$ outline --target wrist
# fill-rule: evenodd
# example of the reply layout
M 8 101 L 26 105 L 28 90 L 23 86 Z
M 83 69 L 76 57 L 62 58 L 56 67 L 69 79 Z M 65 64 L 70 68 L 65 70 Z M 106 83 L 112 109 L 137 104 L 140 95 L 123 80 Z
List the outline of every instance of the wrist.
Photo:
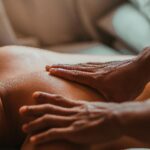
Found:
M 139 68 L 139 73 L 143 75 L 143 77 L 148 79 L 149 81 L 150 77 L 150 72 L 148 68 L 149 68 L 150 64 L 150 48 L 146 48 L 135 60 L 136 63 L 138 68 Z
M 131 122 L 133 115 L 132 114 L 133 112 L 131 110 L 131 105 L 133 104 L 128 103 L 124 103 L 120 105 L 120 109 L 118 110 L 120 110 L 118 114 L 119 114 L 118 117 L 118 119 L 121 125 L 122 131 L 125 137 L 126 136 L 130 136 L 129 133 L 130 135 L 130 130 L 132 130 Z
M 121 105 L 123 104 L 112 103 L 113 106 L 111 108 L 113 109 L 110 109 L 111 111 L 112 116 L 111 114 L 112 119 L 111 119 L 113 123 L 114 123 L 116 128 L 117 128 L 117 129 L 116 133 L 117 131 L 120 135 L 120 137 L 121 137 L 125 135 L 125 130 L 123 121 L 122 116 L 122 106 Z
M 150 64 L 150 47 L 145 48 L 137 57 L 137 61 L 138 60 L 142 62 Z
M 150 101 L 148 102 L 133 102 L 121 104 L 120 109 L 119 118 L 118 116 L 121 125 L 123 134 L 126 136 L 127 136 L 138 139 L 142 140 L 140 138 L 144 137 L 147 133 L 148 132 L 147 128 L 144 128 L 145 126 L 149 128 L 150 126 L 150 120 L 149 122 L 150 114 Z

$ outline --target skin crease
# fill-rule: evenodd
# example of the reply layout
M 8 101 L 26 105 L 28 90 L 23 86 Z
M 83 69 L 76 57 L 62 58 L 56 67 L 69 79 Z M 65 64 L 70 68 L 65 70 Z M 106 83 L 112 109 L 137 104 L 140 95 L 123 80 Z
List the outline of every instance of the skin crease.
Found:
M 8 134 L 4 132 L 2 136 L 9 140 L 6 141 L 10 144 L 12 144 L 10 141 L 12 140 L 15 145 L 21 144 L 25 136 L 21 131 L 21 126 L 23 122 L 28 121 L 20 118 L 18 111 L 22 105 L 30 105 L 35 104 L 32 98 L 32 93 L 38 90 L 62 95 L 72 99 L 82 99 L 98 101 L 102 97 L 92 90 L 74 83 L 67 82 L 64 80 L 53 77 L 49 77 L 49 76 L 44 70 L 45 64 L 59 63 L 63 58 L 64 63 L 70 63 L 73 61 L 77 63 L 78 61 L 85 62 L 89 60 L 89 57 L 86 56 L 79 59 L 79 56 L 74 56 L 66 55 L 62 55 L 50 52 L 46 52 L 34 49 L 30 49 L 22 47 L 4 47 L 6 48 L 1 48 L 0 55 L 1 60 L 0 65 L 1 72 L 0 76 L 1 84 L 1 88 L 0 92 L 3 105 L 5 109 L 5 113 L 2 117 L 6 118 L 4 115 L 6 115 L 9 122 L 6 124 L 11 133 Z M 54 150 L 58 148 L 59 142 L 57 143 L 53 143 L 47 146 L 52 146 Z M 25 148 L 28 144 L 31 149 L 37 149 L 27 141 L 24 145 Z M 96 61 L 100 60 L 100 57 L 92 57 L 90 61 Z M 63 144 L 62 150 L 65 149 L 68 144 L 67 142 L 66 145 Z M 11 139 L 15 139 L 17 141 L 14 141 Z M 45 144 L 41 149 L 44 148 Z M 71 149 L 73 147 L 70 147 L 69 150 Z M 66 89 L 66 92 L 63 90 Z M 19 136 L 19 141 L 18 139 Z

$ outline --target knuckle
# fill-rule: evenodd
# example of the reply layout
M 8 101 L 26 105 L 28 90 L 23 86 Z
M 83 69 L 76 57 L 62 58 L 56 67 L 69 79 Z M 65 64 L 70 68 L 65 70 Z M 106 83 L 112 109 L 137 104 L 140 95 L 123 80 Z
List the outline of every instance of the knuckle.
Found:
M 84 120 L 80 121 L 77 121 L 72 124 L 72 126 L 75 130 L 78 129 L 79 129 L 86 125 L 88 123 Z
M 50 105 L 47 105 L 45 109 L 47 111 L 45 112 L 49 114 L 49 116 L 50 118 L 50 114 L 56 113 L 57 111 L 55 107 L 57 106 L 53 106 L 49 104 Z
M 75 69 L 73 72 L 72 70 L 69 74 L 70 77 L 73 78 L 73 79 L 78 77 L 78 73 Z
M 63 98 L 61 96 L 57 95 L 56 98 L 57 100 L 61 100 Z
M 79 111 L 80 113 L 80 108 L 78 107 L 72 107 L 74 108 L 70 108 L 69 112 L 73 115 L 76 115 Z
M 84 104 L 80 106 L 80 111 L 78 115 L 80 115 L 82 118 L 82 116 L 86 116 L 89 115 L 89 108 L 88 104 L 84 103 Z
M 53 96 L 55 100 L 59 100 L 58 101 L 62 99 L 63 98 L 59 95 L 54 94 L 56 95 Z
M 45 110 L 50 110 L 52 108 L 50 104 L 45 104 L 44 107 Z
M 56 129 L 49 129 L 47 132 L 48 135 L 53 133 L 54 135 L 56 133 Z
M 85 103 L 81 105 L 80 108 L 82 111 L 83 112 L 84 112 L 88 109 L 88 105 Z
M 49 122 L 50 116 L 47 114 L 45 114 L 42 119 L 42 121 L 46 123 Z
M 74 71 L 74 75 L 77 76 L 79 75 L 78 71 Z
M 66 120 L 69 122 L 73 122 L 77 120 L 77 116 L 75 115 L 70 117 Z
M 93 80 L 96 81 L 97 81 L 98 77 L 99 79 L 100 74 L 98 73 L 93 73 L 92 76 Z
M 57 136 L 61 137 L 64 133 L 61 131 L 55 128 L 53 129 L 49 129 L 47 135 L 48 133 L 49 138 L 50 137 L 53 135 L 55 137 L 59 137 Z
M 34 128 L 34 124 L 33 123 L 29 123 L 27 129 L 29 131 L 33 129 Z
M 97 67 L 91 67 L 91 69 L 93 73 L 97 71 Z
M 61 96 L 57 96 L 57 100 L 58 104 L 62 104 L 66 99 L 65 98 Z
M 53 94 L 52 96 L 53 98 L 57 98 L 57 94 Z
M 33 113 L 33 109 L 34 110 L 32 106 L 28 107 L 27 106 L 27 111 L 29 114 Z
M 50 133 L 49 129 L 43 136 L 43 138 L 47 138 L 50 134 Z

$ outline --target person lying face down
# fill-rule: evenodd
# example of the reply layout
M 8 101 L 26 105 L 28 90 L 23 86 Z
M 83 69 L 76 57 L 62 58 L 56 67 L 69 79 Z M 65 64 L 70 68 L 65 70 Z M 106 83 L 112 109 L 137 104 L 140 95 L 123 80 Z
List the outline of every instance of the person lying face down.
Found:
M 0 83 L 0 95 L 1 99 L 0 112 L 0 121 L 1 119 L 0 126 L 1 127 L 0 134 L 0 145 L 3 147 L 7 147 L 7 145 L 12 146 L 20 146 L 23 142 L 27 136 L 21 130 L 22 124 L 34 118 L 22 118 L 19 114 L 19 108 L 24 105 L 32 105 L 36 103 L 32 97 L 32 94 L 36 91 L 42 91 L 54 94 L 58 94 L 74 100 L 81 100 L 81 99 L 89 101 L 105 101 L 105 99 L 102 95 L 91 89 L 85 86 L 80 85 L 73 82 L 68 81 L 54 77 L 50 76 L 45 72 L 44 67 L 47 64 L 57 63 L 58 59 L 71 59 L 71 55 L 62 55 L 50 52 L 46 52 L 39 50 L 31 49 L 20 47 L 8 47 L 4 48 L 1 48 L 0 55 L 0 61 L 1 59 L 0 67 L 1 71 L 0 78 L 1 82 Z M 64 150 L 62 149 L 74 150 L 78 145 L 64 141 L 55 141 L 50 143 L 42 145 L 39 147 L 31 147 L 34 146 L 29 143 L 31 142 L 26 142 L 23 147 L 30 146 L 26 149 L 44 149 L 49 148 L 53 150 L 57 149 Z M 53 126 L 56 121 L 54 117 Z M 75 59 L 73 55 L 71 60 Z M 92 58 L 95 60 L 96 57 Z M 34 117 L 37 118 L 36 114 Z M 81 61 L 85 58 L 81 59 Z
M 139 95 L 144 88 L 145 84 L 150 81 L 150 74 L 149 70 L 150 60 L 150 52 L 148 47 L 140 55 L 132 60 L 118 62 L 96 63 L 86 63 L 74 65 L 57 65 L 47 66 L 46 69 L 51 74 L 83 84 L 87 85 L 91 87 L 104 94 L 105 98 L 110 103 L 102 102 L 87 102 L 82 100 L 76 101 L 54 94 L 50 94 L 42 92 L 34 92 L 33 97 L 40 105 L 26 106 L 20 107 L 20 114 L 24 117 L 39 115 L 37 118 L 23 125 L 23 131 L 29 134 L 31 134 L 30 141 L 36 145 L 45 143 L 53 140 L 64 139 L 74 143 L 91 145 L 98 144 L 110 143 L 113 141 L 125 136 L 136 139 L 146 144 L 150 143 L 150 137 L 148 133 L 150 128 L 150 123 L 149 119 L 150 115 L 150 102 L 148 98 L 146 102 L 135 102 L 134 99 L 137 95 Z M 54 125 L 52 123 L 54 118 L 58 118 L 57 119 Z M 137 78 L 136 76 L 138 72 L 140 74 Z M 115 103 L 117 102 L 125 102 L 123 103 Z M 133 102 L 126 102 L 131 100 Z M 130 80 L 130 83 L 126 82 Z
M 51 63 L 55 58 L 60 60 L 60 56 L 49 52 L 43 52 L 39 50 L 37 51 L 32 49 L 28 51 L 28 49 L 19 47 L 20 48 L 2 48 L 0 52 L 0 57 L 1 61 L 0 65 L 1 71 L 0 77 L 1 81 L 0 87 L 1 87 L 0 91 L 1 99 L 2 104 L 1 105 L 1 119 L 2 120 L 0 123 L 1 127 L 0 136 L 1 134 L 0 145 L 3 146 L 20 145 L 25 137 L 26 137 L 21 130 L 21 126 L 23 122 L 27 120 L 20 117 L 19 112 L 19 108 L 23 105 L 28 105 L 35 104 L 34 100 L 32 100 L 32 93 L 36 91 L 40 90 L 52 93 L 59 93 L 67 97 L 75 99 L 82 99 L 91 100 L 91 99 L 96 101 L 100 100 L 100 95 L 94 91 L 86 87 L 60 79 L 54 77 L 50 77 L 45 71 L 44 67 L 47 63 Z M 56 148 L 60 147 L 63 149 L 59 143 L 57 143 Z M 64 148 L 65 146 L 63 142 Z

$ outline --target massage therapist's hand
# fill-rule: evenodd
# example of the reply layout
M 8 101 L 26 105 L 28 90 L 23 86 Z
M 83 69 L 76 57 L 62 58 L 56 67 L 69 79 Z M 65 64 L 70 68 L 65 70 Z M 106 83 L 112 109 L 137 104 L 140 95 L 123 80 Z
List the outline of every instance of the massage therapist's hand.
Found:
M 90 144 L 110 142 L 111 141 L 117 139 L 122 136 L 122 131 L 117 117 L 117 109 L 118 105 L 113 103 L 107 104 L 105 103 L 91 102 L 75 101 L 58 96 L 44 93 L 35 93 L 34 96 L 35 100 L 41 105 L 27 106 L 23 106 L 20 110 L 21 115 L 25 117 L 36 117 L 38 118 L 24 125 L 23 126 L 23 131 L 28 132 L 26 133 L 32 134 L 31 138 L 31 142 L 38 144 L 48 142 L 52 140 L 58 140 L 63 139 L 67 140 L 71 142 L 82 144 Z
M 132 100 L 136 98 L 142 91 L 144 88 L 146 83 L 149 81 L 150 75 L 149 67 L 149 63 L 147 63 L 147 59 L 150 63 L 150 49 L 148 47 L 144 52 L 134 59 L 132 60 L 124 61 L 120 61 L 104 63 L 86 63 L 74 65 L 63 65 L 63 64 L 47 66 L 46 69 L 52 75 L 53 75 L 77 82 L 81 84 L 84 84 L 91 87 L 95 89 L 102 95 L 104 99 L 108 101 L 119 102 Z

